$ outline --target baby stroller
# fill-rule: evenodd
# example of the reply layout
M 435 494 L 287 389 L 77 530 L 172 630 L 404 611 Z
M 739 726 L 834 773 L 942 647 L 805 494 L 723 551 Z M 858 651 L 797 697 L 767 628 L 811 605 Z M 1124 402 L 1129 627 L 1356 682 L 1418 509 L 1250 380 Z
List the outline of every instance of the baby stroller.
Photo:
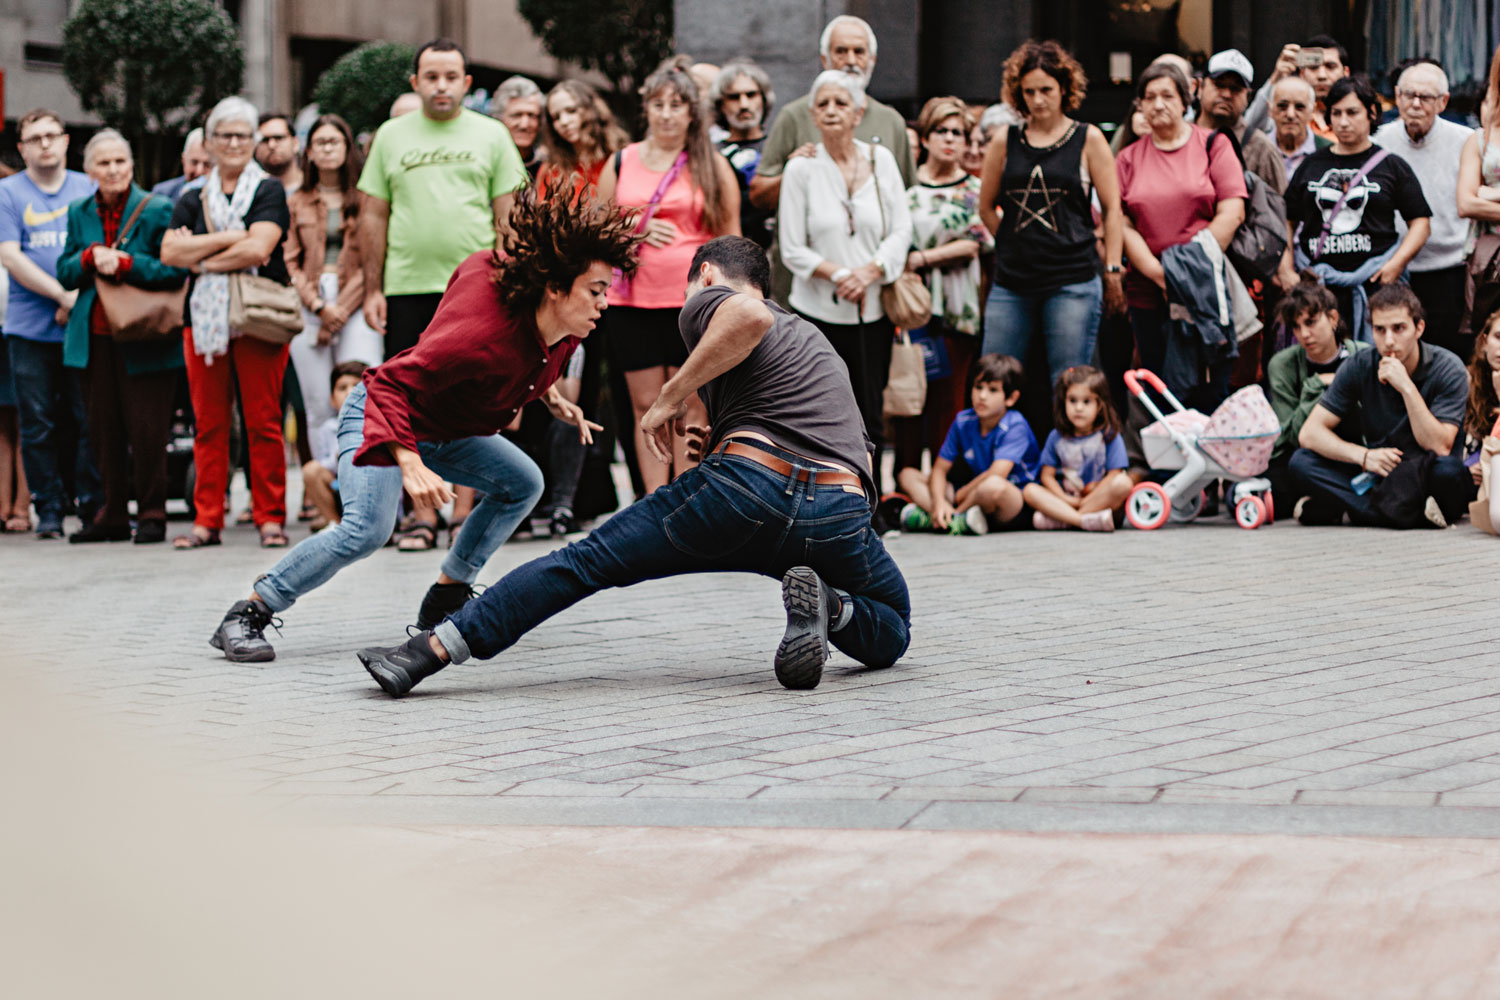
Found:
M 1149 467 L 1154 470 L 1178 470 L 1165 483 L 1143 482 L 1134 487 L 1126 502 L 1126 519 L 1138 530 L 1155 530 L 1170 520 L 1189 521 L 1196 517 L 1204 504 L 1204 488 L 1217 479 L 1234 483 L 1226 493 L 1226 505 L 1239 526 L 1250 531 L 1275 519 L 1270 482 L 1263 477 L 1280 430 L 1279 422 L 1259 386 L 1248 386 L 1233 394 L 1209 416 L 1184 408 L 1157 375 L 1143 368 L 1125 373 L 1126 387 L 1157 420 L 1141 431 L 1141 442 Z M 1174 411 L 1165 416 L 1143 388 L 1143 382 L 1170 403 Z

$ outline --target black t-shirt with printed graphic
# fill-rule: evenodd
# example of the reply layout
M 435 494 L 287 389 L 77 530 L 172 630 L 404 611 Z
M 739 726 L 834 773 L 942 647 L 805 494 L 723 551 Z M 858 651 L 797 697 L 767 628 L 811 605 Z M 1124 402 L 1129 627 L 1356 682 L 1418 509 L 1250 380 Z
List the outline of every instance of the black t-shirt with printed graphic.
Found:
M 1399 241 L 1394 217 L 1398 212 L 1406 222 L 1432 216 L 1419 181 L 1409 164 L 1397 154 L 1389 154 L 1369 171 L 1347 197 L 1325 240 L 1321 257 L 1315 253 L 1320 233 L 1344 191 L 1367 161 L 1381 149 L 1372 145 L 1368 150 L 1352 155 L 1336 155 L 1331 148 L 1316 150 L 1300 164 L 1286 191 L 1287 218 L 1294 224 L 1300 223 L 1299 248 L 1309 257 L 1343 272 L 1355 271 L 1369 259 L 1383 254 Z

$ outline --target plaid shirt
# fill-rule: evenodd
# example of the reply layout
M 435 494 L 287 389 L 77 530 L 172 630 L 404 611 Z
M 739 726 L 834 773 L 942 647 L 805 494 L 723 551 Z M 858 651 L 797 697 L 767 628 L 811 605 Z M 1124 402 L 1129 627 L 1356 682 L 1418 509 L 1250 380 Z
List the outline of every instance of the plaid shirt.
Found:
M 103 226 L 104 236 L 102 243 L 93 244 L 85 250 L 81 258 L 83 268 L 93 270 L 93 252 L 96 247 L 113 245 L 118 237 L 128 196 L 119 200 L 113 207 L 106 204 L 100 195 L 96 194 L 96 205 Z M 111 336 L 112 332 L 106 319 L 101 305 L 96 297 L 89 319 L 90 335 L 95 336 Z M 112 280 L 120 281 L 131 268 L 131 256 L 123 253 L 116 274 Z

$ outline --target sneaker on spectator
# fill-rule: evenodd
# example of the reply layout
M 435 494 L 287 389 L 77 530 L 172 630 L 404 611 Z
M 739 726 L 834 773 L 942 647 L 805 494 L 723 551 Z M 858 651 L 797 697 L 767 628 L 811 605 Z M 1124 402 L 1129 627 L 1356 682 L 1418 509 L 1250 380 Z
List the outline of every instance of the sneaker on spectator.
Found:
M 1035 530 L 1058 530 L 1067 528 L 1068 525 L 1049 516 L 1038 510 L 1034 512 L 1033 519 L 1033 526 Z
M 909 502 L 901 510 L 899 521 L 902 531 L 931 531 L 933 526 L 930 515 L 914 502 Z
M 983 535 L 988 533 L 989 528 L 988 521 L 983 511 L 976 507 L 972 507 L 961 514 L 955 514 L 950 521 L 948 533 L 955 536 L 968 535 Z
M 1342 512 L 1336 510 L 1310 496 L 1305 496 L 1298 499 L 1293 509 L 1293 517 L 1303 526 L 1329 526 L 1341 524 L 1343 517 Z
M 571 510 L 565 507 L 558 507 L 552 511 L 548 525 L 548 530 L 553 538 L 560 538 L 572 533 L 578 532 L 580 528 Z
M 1438 528 L 1447 528 L 1449 524 L 1435 498 L 1430 496 L 1426 500 L 1424 508 L 1424 514 L 1427 520 L 1434 526 Z
M 1113 532 L 1115 528 L 1113 512 L 1109 510 L 1091 512 L 1081 515 L 1082 529 L 1086 531 L 1103 532 Z

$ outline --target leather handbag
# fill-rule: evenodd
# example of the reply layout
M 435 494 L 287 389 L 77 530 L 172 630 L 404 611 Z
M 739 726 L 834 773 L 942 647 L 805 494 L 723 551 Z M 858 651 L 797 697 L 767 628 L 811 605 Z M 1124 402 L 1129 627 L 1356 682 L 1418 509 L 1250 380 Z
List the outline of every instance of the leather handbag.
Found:
M 909 330 L 927 325 L 930 320 L 932 304 L 931 294 L 920 274 L 906 268 L 892 283 L 881 286 L 880 297 L 882 309 L 886 317 L 898 328 Z M 890 233 L 876 170 L 875 149 L 872 143 L 870 162 L 877 200 L 880 207 L 882 222 L 882 240 Z
M 113 337 L 120 342 L 141 342 L 177 336 L 182 328 L 186 290 L 186 282 L 174 289 L 149 289 L 123 282 L 104 280 L 97 277 L 94 284 L 97 298 Z M 118 250 L 122 247 L 151 196 L 147 195 L 139 201 L 134 211 L 120 230 L 111 248 Z
M 301 300 L 295 288 L 246 271 L 228 274 L 229 292 L 228 327 L 243 334 L 275 344 L 287 344 L 301 332 L 304 325 Z M 206 204 L 203 209 L 206 228 L 211 233 L 216 231 Z
M 890 417 L 920 417 L 924 411 L 927 389 L 926 358 L 920 346 L 913 343 L 908 332 L 903 329 L 893 346 L 888 381 L 883 393 L 883 414 Z

